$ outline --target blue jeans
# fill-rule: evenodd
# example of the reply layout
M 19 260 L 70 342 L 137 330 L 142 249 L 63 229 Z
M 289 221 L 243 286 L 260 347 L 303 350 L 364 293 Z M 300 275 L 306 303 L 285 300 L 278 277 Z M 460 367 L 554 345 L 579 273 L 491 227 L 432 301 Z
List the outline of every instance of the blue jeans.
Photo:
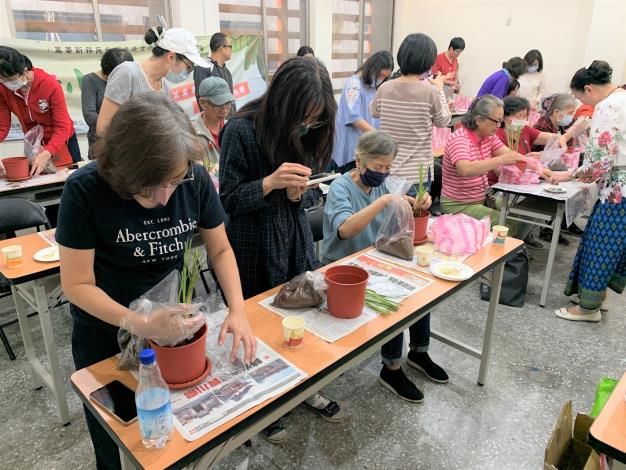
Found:
M 428 351 L 430 340 L 430 312 L 420 320 L 409 327 L 410 342 L 409 349 L 419 353 Z M 403 347 L 404 341 L 402 332 L 381 347 L 382 363 L 391 366 L 399 365 L 403 354 Z

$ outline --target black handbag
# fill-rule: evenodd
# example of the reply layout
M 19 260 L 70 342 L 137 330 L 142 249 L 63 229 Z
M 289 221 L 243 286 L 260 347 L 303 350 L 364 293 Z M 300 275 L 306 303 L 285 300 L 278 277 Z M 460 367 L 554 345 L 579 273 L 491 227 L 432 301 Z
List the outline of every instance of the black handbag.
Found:
M 529 257 L 524 247 L 523 249 L 509 256 L 506 261 L 504 271 L 500 296 L 499 303 L 503 305 L 518 307 L 522 307 L 524 304 L 528 281 L 529 265 Z M 480 295 L 482 300 L 489 301 L 491 294 L 491 286 L 489 282 L 481 281 L 480 286 Z

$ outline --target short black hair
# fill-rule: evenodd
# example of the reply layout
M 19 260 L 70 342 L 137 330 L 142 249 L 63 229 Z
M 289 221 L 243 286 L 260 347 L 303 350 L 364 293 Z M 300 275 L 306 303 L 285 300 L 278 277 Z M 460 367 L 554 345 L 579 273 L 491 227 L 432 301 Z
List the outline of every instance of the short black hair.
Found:
M 517 113 L 522 110 L 530 111 L 530 105 L 529 100 L 525 98 L 520 96 L 508 96 L 503 99 L 504 105 L 504 116 L 509 116 Z
M 527 65 L 523 58 L 517 57 L 513 57 L 507 61 L 502 64 L 502 68 L 506 69 L 510 74 L 512 78 L 517 79 L 526 72 Z
M 436 61 L 437 53 L 437 49 L 435 43 L 428 35 L 421 33 L 414 33 L 406 36 L 399 48 L 397 55 L 397 59 L 402 75 L 420 75 L 430 70 Z
M 575 73 L 570 83 L 570 88 L 579 91 L 583 91 L 585 86 L 590 84 L 601 85 L 605 85 L 611 83 L 613 70 L 606 61 L 598 60 L 594 60 L 588 68 L 581 68 Z
M 103 55 L 100 62 L 103 74 L 108 76 L 114 69 L 118 65 L 123 62 L 130 61 L 134 61 L 132 54 L 125 48 L 111 48 L 106 51 Z
M 217 32 L 211 36 L 210 43 L 210 48 L 211 52 L 216 52 L 219 48 L 225 44 L 229 37 L 225 34 L 220 32 Z
M 535 49 L 528 51 L 524 57 L 524 61 L 526 62 L 527 66 L 531 66 L 533 62 L 537 61 L 538 63 L 538 70 L 536 71 L 541 72 L 543 69 L 543 60 L 542 55 L 540 51 L 536 49 Z
M 459 37 L 453 37 L 450 42 L 448 49 L 452 48 L 454 50 L 464 50 L 465 48 L 465 42 L 463 38 Z
M 25 70 L 32 70 L 32 64 L 28 57 L 22 54 L 15 49 L 4 46 L 0 46 L 0 76 L 7 78 L 23 74 Z
M 377 51 L 369 57 L 357 71 L 357 73 L 360 73 L 364 84 L 369 87 L 373 85 L 376 79 L 382 70 L 388 70 L 393 71 L 394 63 L 392 54 L 388 51 Z
M 508 95 L 513 91 L 518 90 L 520 87 L 520 83 L 517 79 L 514 79 L 510 80 L 508 85 L 507 94 Z
M 298 49 L 298 50 L 296 54 L 297 56 L 302 57 L 306 55 L 307 54 L 312 54 L 313 56 L 315 55 L 314 51 L 310 46 L 304 45 Z

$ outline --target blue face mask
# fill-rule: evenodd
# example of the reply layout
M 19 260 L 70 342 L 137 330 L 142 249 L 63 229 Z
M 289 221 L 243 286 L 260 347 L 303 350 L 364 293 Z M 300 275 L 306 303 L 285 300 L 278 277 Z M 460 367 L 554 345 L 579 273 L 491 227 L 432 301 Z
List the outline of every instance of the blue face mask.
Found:
M 174 84 L 177 84 L 182 82 L 188 78 L 191 73 L 192 72 L 186 69 L 182 71 L 177 73 L 177 72 L 170 71 L 165 77 L 166 80 Z
M 370 170 L 366 166 L 365 172 L 360 174 L 360 179 L 363 184 L 368 187 L 377 187 L 381 185 L 389 175 L 389 173 L 378 172 Z
M 573 116 L 571 115 L 567 115 L 562 118 L 562 119 L 558 121 L 559 126 L 564 127 L 568 126 L 572 123 L 573 119 Z
M 534 73 L 538 71 L 538 65 L 528 66 L 527 71 L 529 73 Z

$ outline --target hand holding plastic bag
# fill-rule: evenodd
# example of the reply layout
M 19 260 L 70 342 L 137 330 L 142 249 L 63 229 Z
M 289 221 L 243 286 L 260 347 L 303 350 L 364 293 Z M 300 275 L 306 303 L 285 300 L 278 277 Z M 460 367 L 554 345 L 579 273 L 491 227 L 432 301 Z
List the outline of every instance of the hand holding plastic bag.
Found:
M 389 193 L 397 197 L 393 198 L 386 208 L 386 215 L 376 239 L 375 246 L 379 251 L 404 259 L 409 260 L 413 259 L 414 253 L 413 239 L 414 237 L 414 221 L 413 210 L 411 206 L 403 197 L 412 185 L 408 180 L 393 176 L 387 178 L 385 183 Z
M 27 132 L 24 136 L 24 154 L 27 158 L 31 167 L 34 165 L 35 159 L 44 149 L 41 144 L 44 134 L 44 130 L 41 125 L 37 125 Z M 51 157 L 45 164 L 44 169 L 38 174 L 52 174 L 56 173 L 56 169 L 52 161 Z
M 201 328 L 205 321 L 204 315 L 199 312 L 190 314 L 190 310 L 182 306 L 171 306 L 153 303 L 145 298 L 142 302 L 144 306 L 144 312 L 134 312 L 123 318 L 119 323 L 121 328 L 138 337 L 150 339 L 162 346 L 173 346 L 190 337 Z
M 553 171 L 562 171 L 567 170 L 567 168 L 561 159 L 561 156 L 565 153 L 565 149 L 561 148 L 559 142 L 559 138 L 560 137 L 556 136 L 551 138 L 547 144 L 545 145 L 544 149 L 541 153 L 541 162 L 548 168 Z

